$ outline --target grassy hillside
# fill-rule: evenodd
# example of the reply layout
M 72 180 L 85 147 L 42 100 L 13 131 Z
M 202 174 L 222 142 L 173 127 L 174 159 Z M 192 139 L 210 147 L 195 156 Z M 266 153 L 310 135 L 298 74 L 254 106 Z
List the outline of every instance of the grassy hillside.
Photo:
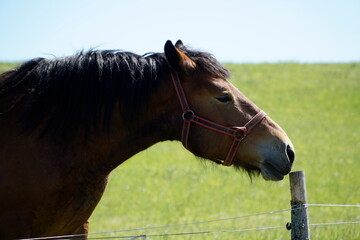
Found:
M 13 63 L 6 63 L 0 62 L 0 73 L 4 72 L 5 71 L 9 70 L 17 66 L 19 64 Z
M 244 93 L 285 129 L 295 146 L 296 154 L 294 170 L 304 170 L 306 174 L 308 203 L 345 204 L 360 204 L 360 126 L 360 64 L 305 64 L 285 63 L 283 64 L 227 64 L 232 73 L 231 81 Z M 195 222 L 234 217 L 286 209 L 290 208 L 290 198 L 288 176 L 282 182 L 267 182 L 260 178 L 256 178 L 251 182 L 246 174 L 226 167 L 216 166 L 198 161 L 177 142 L 165 142 L 156 145 L 138 154 L 117 168 L 113 173 L 105 194 L 90 220 L 91 233 Z M 140 231 L 97 235 L 97 237 L 122 236 L 157 233 L 170 233 L 243 229 L 284 226 L 290 219 L 290 212 L 283 212 L 225 221 Z M 185 235 L 178 237 L 153 237 L 148 239 L 289 239 L 290 232 L 284 229 L 195 235 Z M 360 208 L 351 208 L 309 207 L 310 223 L 341 222 L 360 221 Z M 359 224 L 331 226 L 312 226 L 310 230 L 312 239 L 360 239 Z M 0 65 L 1 71 L 11 66 Z

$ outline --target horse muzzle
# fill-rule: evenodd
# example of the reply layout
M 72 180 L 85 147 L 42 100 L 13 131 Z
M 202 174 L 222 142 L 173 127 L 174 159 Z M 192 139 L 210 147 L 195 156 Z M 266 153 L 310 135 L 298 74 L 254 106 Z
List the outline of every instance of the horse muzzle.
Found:
M 260 164 L 260 170 L 263 177 L 266 180 L 278 181 L 283 179 L 286 174 L 290 173 L 295 157 L 294 149 L 291 143 L 287 144 L 282 144 L 277 147 L 273 147 L 269 150 L 265 150 L 263 155 L 264 159 Z

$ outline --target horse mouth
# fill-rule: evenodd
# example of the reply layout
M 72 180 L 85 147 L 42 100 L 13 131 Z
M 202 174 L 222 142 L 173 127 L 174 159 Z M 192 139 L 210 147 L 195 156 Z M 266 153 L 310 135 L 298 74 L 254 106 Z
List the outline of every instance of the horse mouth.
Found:
M 286 167 L 283 169 L 281 169 L 281 170 L 277 168 L 268 161 L 263 161 L 265 162 L 261 163 L 261 167 L 260 168 L 261 174 L 265 180 L 276 181 L 278 181 L 283 180 L 284 176 L 288 174 L 291 170 L 291 167 Z

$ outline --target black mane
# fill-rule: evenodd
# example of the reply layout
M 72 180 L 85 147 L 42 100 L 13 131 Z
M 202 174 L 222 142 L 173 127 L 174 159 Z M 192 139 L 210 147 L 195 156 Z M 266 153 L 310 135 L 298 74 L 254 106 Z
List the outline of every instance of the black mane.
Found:
M 207 73 L 215 77 L 217 77 L 226 79 L 230 77 L 230 72 L 217 61 L 212 54 L 206 52 L 198 51 L 192 51 L 184 47 L 180 47 L 180 50 L 192 59 L 196 64 L 198 68 Z
M 90 51 L 79 53 L 73 56 L 61 58 L 49 59 L 40 58 L 31 60 L 25 63 L 11 73 L 9 79 L 1 80 L 0 74 L 0 99 L 8 94 L 21 95 L 16 101 L 25 105 L 27 109 L 22 119 L 26 130 L 34 130 L 43 123 L 42 135 L 50 134 L 61 138 L 73 136 L 80 128 L 86 133 L 100 127 L 107 131 L 110 127 L 112 114 L 114 107 L 118 101 L 124 117 L 130 117 L 126 120 L 131 122 L 131 117 L 135 118 L 145 107 L 150 94 L 160 85 L 162 75 L 169 67 L 164 54 L 158 53 L 151 54 L 144 57 L 130 52 L 112 51 Z M 228 77 L 228 71 L 217 62 L 210 54 L 182 49 L 186 54 L 196 62 L 200 69 L 216 76 Z M 21 88 L 21 94 L 16 92 Z

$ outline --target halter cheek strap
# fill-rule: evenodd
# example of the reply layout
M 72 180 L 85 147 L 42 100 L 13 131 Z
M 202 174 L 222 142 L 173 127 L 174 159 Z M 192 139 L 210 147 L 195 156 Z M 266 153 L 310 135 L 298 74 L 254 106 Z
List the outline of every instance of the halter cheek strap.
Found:
M 241 141 L 249 134 L 256 125 L 260 123 L 262 119 L 266 117 L 266 113 L 262 110 L 249 120 L 244 126 L 240 126 L 228 127 L 211 121 L 196 115 L 191 109 L 188 103 L 187 99 L 176 71 L 170 68 L 170 72 L 175 89 L 183 112 L 182 115 L 183 123 L 181 140 L 185 148 L 189 149 L 188 145 L 188 141 L 191 125 L 193 123 L 217 132 L 233 137 L 233 141 L 225 159 L 221 164 L 225 166 L 230 166 L 232 165 L 237 152 Z

